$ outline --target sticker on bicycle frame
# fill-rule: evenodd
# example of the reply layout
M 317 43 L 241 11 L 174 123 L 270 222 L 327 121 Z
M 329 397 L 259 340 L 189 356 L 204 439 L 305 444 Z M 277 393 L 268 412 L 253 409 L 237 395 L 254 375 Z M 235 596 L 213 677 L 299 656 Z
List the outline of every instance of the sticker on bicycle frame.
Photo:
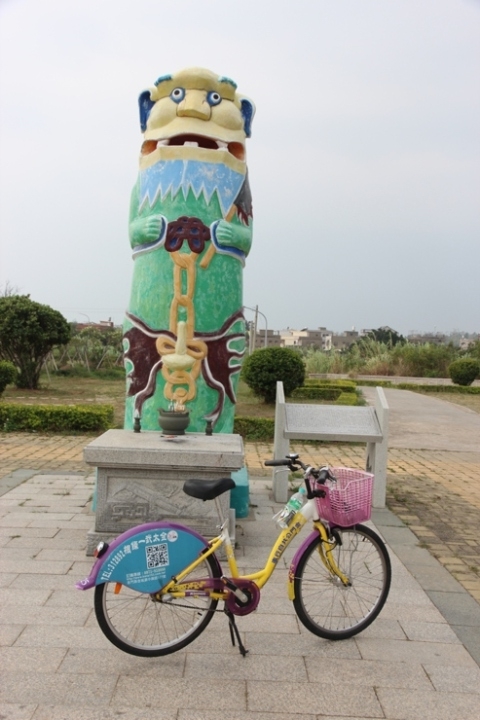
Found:
M 204 542 L 197 536 L 186 531 L 167 528 L 150 531 L 143 531 L 130 537 L 110 554 L 106 558 L 98 573 L 96 584 L 107 582 L 117 582 L 139 591 L 147 593 L 156 592 L 174 576 L 196 559 L 205 546 Z

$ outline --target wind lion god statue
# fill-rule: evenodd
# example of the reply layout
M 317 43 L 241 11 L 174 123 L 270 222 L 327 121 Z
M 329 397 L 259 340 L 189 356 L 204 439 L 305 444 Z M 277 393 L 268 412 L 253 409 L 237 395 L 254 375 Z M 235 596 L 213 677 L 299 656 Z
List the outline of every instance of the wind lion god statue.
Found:
M 245 348 L 245 321 L 243 315 L 242 278 L 244 264 L 252 243 L 252 205 L 246 163 L 245 141 L 250 135 L 255 108 L 251 101 L 237 93 L 236 84 L 230 79 L 201 68 L 189 68 L 172 75 L 163 76 L 139 96 L 140 120 L 143 137 L 138 178 L 131 197 L 129 227 L 134 266 L 130 300 L 124 327 L 125 362 L 127 375 L 125 428 L 132 429 L 136 418 L 141 418 L 142 429 L 158 431 L 158 409 L 176 405 L 186 406 L 190 414 L 189 432 L 205 432 L 207 421 L 215 432 L 232 432 L 238 379 Z

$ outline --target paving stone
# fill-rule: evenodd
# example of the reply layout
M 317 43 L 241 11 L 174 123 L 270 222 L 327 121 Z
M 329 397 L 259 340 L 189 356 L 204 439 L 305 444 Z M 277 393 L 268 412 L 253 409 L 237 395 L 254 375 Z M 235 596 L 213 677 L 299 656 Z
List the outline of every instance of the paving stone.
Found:
M 456 693 L 462 692 L 469 693 L 480 694 L 480 667 L 451 667 L 445 668 L 441 666 L 425 664 L 424 668 L 429 677 L 432 684 L 437 691 L 447 693 L 451 692 Z
M 17 573 L 7 573 L 1 572 L 0 575 L 0 588 L 2 588 L 10 586 L 17 576 Z
M 4 647 L 0 649 L 0 666 L 3 672 L 15 672 L 20 668 L 35 668 L 35 671 L 41 673 L 54 673 L 60 665 L 66 654 L 66 649 L 54 648 L 10 647 Z
M 400 623 L 406 635 L 409 640 L 418 641 L 449 643 L 459 644 L 460 642 L 457 636 L 447 623 L 438 623 L 411 621 Z
M 278 682 L 283 680 L 291 682 L 304 682 L 308 680 L 305 664 L 302 658 L 296 658 L 295 662 L 287 663 L 279 662 L 278 658 L 272 656 L 248 654 L 244 659 L 239 653 L 234 659 L 219 654 L 191 654 L 187 653 L 187 657 L 185 669 L 185 678 L 201 678 L 205 679 L 223 677 L 225 681 L 236 680 L 269 680 Z
M 342 692 L 337 694 L 333 693 L 330 685 L 322 683 L 263 682 L 249 681 L 247 685 L 248 689 L 248 709 L 257 712 L 283 712 L 287 708 L 291 708 L 300 713 L 310 713 L 315 712 L 319 715 L 325 712 L 335 715 L 349 716 L 356 715 L 364 718 L 381 717 L 381 709 L 374 691 L 373 687 L 367 687 L 342 685 Z
M 317 720 L 317 714 L 298 714 L 294 712 L 284 712 L 278 713 L 246 711 L 227 710 L 220 713 L 210 711 L 188 710 L 180 709 L 178 716 L 178 720 Z M 356 720 L 351 718 L 345 720 Z M 320 716 L 324 720 L 324 715 Z
M 387 718 L 399 720 L 479 720 L 479 700 L 478 695 L 457 693 L 443 693 L 431 691 L 403 690 L 389 688 L 388 689 L 381 688 L 377 690 L 379 700 Z
M 98 628 L 59 626 L 54 627 L 41 625 L 31 625 L 26 627 L 16 641 L 14 646 L 21 647 L 41 647 L 45 648 L 49 647 L 66 648 L 76 647 L 81 648 L 106 648 L 110 647 L 109 641 L 104 636 Z
M 20 593 L 16 590 L 11 588 L 0 589 L 0 608 L 11 605 L 15 606 L 22 605 L 27 605 L 40 606 L 45 604 L 51 595 L 51 590 L 37 590 L 33 589 L 26 594 Z
M 84 705 L 108 705 L 118 680 L 118 676 L 113 676 L 103 673 L 101 677 L 84 675 L 65 675 L 29 672 L 17 672 L 1 672 L 0 677 L 0 702 L 13 703 L 31 703 Z
M 32 704 L 28 705 L 22 704 L 2 703 L 0 708 L 2 720 L 32 720 L 35 711 L 37 707 L 36 704 Z
M 403 641 L 391 640 L 387 643 L 374 639 L 370 639 L 357 636 L 356 642 L 362 657 L 366 659 L 385 661 L 392 661 L 412 663 L 420 663 L 441 664 L 445 666 L 474 666 L 474 661 L 465 648 L 461 645 L 432 642 Z
M 17 575 L 10 585 L 10 587 L 27 592 L 32 588 L 39 589 L 72 589 L 75 585 L 75 581 L 73 577 L 65 574 L 34 574 L 21 572 Z M 22 563 L 22 570 L 24 569 Z M 80 577 L 76 579 L 82 579 Z
M 51 607 L 22 604 L 20 605 L 7 605 L 0 608 L 0 623 L 28 624 L 29 626 L 42 625 L 53 627 L 58 625 L 75 626 L 83 626 L 85 623 L 90 613 L 90 609 L 83 607 L 77 607 L 73 605 L 68 607 Z
M 63 661 L 58 669 L 58 673 L 77 674 L 96 674 L 100 676 L 108 669 L 107 673 L 131 677 L 151 677 L 178 678 L 184 676 L 186 657 L 185 652 L 178 652 L 164 657 L 144 658 L 134 656 L 122 652 L 112 645 L 106 648 L 85 648 L 73 647 L 63 655 Z
M 38 574 L 43 575 L 63 575 L 72 567 L 72 562 L 54 561 L 22 560 L 23 561 L 7 560 L 2 563 L 2 569 L 6 572 L 19 572 L 21 564 L 21 572 L 34 575 Z
M 228 692 L 224 680 L 211 678 L 208 683 L 191 679 L 157 678 L 153 682 L 151 678 L 131 677 L 121 676 L 119 680 L 111 703 L 113 707 L 130 705 L 137 706 L 160 706 L 164 709 L 173 708 L 189 708 L 210 710 L 214 706 L 217 710 L 228 709 L 234 707 L 239 710 L 246 709 L 246 686 L 244 682 L 229 680 L 228 685 Z
M 7 625 L 0 624 L 0 646 L 12 646 L 25 628 L 25 625 L 15 625 L 11 624 Z
M 69 705 L 40 705 L 31 720 L 146 720 L 146 716 L 150 720 L 177 720 L 177 710 L 165 710 L 150 707 L 146 710 L 145 706 L 134 708 L 130 704 L 123 707 L 109 708 L 91 708 L 87 707 L 75 708 Z
M 331 659 L 319 668 L 318 661 L 309 656 L 306 660 L 308 678 L 312 683 L 319 679 L 322 683 L 336 685 L 354 685 L 372 687 L 412 688 L 430 690 L 431 684 L 428 676 L 420 663 L 391 662 L 344 659 Z

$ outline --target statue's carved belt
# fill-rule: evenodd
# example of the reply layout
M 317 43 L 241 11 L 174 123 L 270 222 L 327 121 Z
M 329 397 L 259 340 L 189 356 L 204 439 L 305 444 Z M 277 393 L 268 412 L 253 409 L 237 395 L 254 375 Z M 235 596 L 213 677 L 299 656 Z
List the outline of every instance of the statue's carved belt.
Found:
M 169 252 L 175 252 L 181 249 L 184 241 L 187 241 L 190 249 L 193 253 L 200 254 L 204 249 L 205 243 L 209 241 L 211 237 L 210 230 L 200 219 L 195 217 L 181 216 L 177 220 L 169 222 L 167 228 L 167 234 L 165 244 L 165 249 Z

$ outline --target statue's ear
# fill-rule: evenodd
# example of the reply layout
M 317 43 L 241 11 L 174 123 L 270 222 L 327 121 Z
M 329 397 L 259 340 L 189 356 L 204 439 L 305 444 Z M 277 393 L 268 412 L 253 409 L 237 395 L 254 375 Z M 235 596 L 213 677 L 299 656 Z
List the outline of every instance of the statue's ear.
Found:
M 245 98 L 241 98 L 241 110 L 244 121 L 244 130 L 247 137 L 251 137 L 251 127 L 256 108 L 253 102 L 249 99 L 244 97 Z
M 140 123 L 142 132 L 145 132 L 148 119 L 151 110 L 155 103 L 155 102 L 151 100 L 151 90 L 144 90 L 140 95 L 138 101 L 139 105 L 140 117 Z

